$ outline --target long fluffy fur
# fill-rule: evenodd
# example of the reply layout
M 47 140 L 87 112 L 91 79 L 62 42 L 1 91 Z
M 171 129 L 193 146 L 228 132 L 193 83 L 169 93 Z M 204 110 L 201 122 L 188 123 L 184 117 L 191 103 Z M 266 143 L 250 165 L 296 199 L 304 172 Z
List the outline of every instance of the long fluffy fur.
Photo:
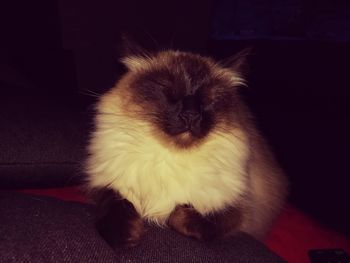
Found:
M 186 148 L 172 147 L 155 128 L 149 120 L 153 116 L 147 116 L 147 111 L 130 101 L 133 94 L 129 93 L 128 86 L 133 75 L 129 71 L 112 90 L 102 96 L 96 107 L 95 130 L 92 135 L 89 147 L 90 156 L 86 162 L 89 188 L 110 188 L 132 203 L 136 210 L 142 218 L 163 226 L 177 205 L 188 204 L 204 216 L 236 206 L 242 210 L 242 222 L 238 230 L 249 233 L 258 238 L 262 238 L 280 210 L 286 197 L 287 181 L 265 142 L 258 132 L 251 120 L 249 111 L 242 102 L 238 103 L 238 113 L 233 124 L 223 125 L 216 125 L 208 135 L 196 145 Z M 145 58 L 136 60 L 131 57 L 123 60 L 129 67 L 130 71 L 139 71 L 152 66 L 154 62 Z M 228 69 L 218 68 L 217 73 L 229 82 L 242 82 L 236 72 L 230 73 Z M 166 56 L 162 53 L 161 58 L 162 63 L 166 63 Z M 176 52 L 172 56 L 179 56 Z

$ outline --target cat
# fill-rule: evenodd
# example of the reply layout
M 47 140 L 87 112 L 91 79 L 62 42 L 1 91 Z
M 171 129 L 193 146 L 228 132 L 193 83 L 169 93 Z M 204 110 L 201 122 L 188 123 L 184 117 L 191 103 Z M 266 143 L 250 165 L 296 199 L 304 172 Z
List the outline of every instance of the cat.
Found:
M 208 57 L 188 52 L 170 50 L 148 53 L 136 48 L 132 48 L 120 61 L 126 66 L 127 71 L 110 90 L 101 96 L 96 106 L 95 127 L 88 145 L 89 156 L 86 162 L 87 186 L 96 202 L 97 208 L 96 227 L 101 236 L 114 248 L 136 246 L 140 240 L 144 231 L 146 222 L 168 227 L 186 236 L 201 240 L 210 240 L 230 237 L 239 232 L 245 232 L 260 240 L 264 237 L 282 208 L 287 196 L 287 179 L 264 139 L 256 127 L 251 112 L 238 91 L 246 86 L 241 69 L 245 63 L 247 52 L 243 51 L 230 60 L 229 65 L 224 65 Z

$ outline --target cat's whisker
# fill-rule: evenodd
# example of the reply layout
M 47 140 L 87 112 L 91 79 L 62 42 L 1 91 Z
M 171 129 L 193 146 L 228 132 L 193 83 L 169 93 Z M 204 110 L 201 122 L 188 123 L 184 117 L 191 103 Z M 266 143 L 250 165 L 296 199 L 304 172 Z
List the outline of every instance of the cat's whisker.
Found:
M 144 127 L 131 127 L 127 125 L 128 124 L 123 125 L 119 123 L 101 122 L 100 123 L 102 126 L 103 124 L 105 129 L 109 129 L 117 131 L 121 131 L 126 134 L 127 134 L 136 138 L 140 135 L 140 132 L 142 132 L 142 135 L 145 135 L 153 133 L 147 129 L 144 129 Z
M 132 113 L 139 116 L 137 117 L 139 118 L 145 118 L 152 117 L 156 117 L 155 114 L 142 112 L 133 111 L 128 113 Z M 118 114 L 119 113 L 105 112 L 98 112 L 97 115 L 112 115 L 118 117 L 125 117 L 125 114 L 120 113 Z M 146 120 L 148 120 L 147 118 Z
M 213 134 L 218 136 L 228 141 L 231 141 L 233 139 L 231 138 L 227 135 L 220 132 L 213 132 Z
M 227 140 L 232 140 L 232 137 L 228 137 L 231 135 L 234 136 L 234 137 L 242 142 L 244 142 L 244 139 L 236 134 L 234 130 L 233 131 L 229 129 L 225 128 L 227 129 L 223 128 L 225 129 L 221 129 L 225 132 L 219 131 L 213 132 L 216 134 L 223 137 L 224 135 Z
M 79 93 L 82 94 L 82 95 L 96 98 L 100 98 L 100 96 L 95 95 L 82 92 Z
M 143 30 L 144 32 L 156 46 L 157 50 L 158 49 L 160 48 L 160 44 L 156 40 L 151 34 L 150 32 L 143 27 Z
M 101 94 L 100 94 L 91 90 L 87 89 L 83 89 L 85 90 L 79 92 L 80 94 L 89 96 L 99 98 L 103 95 Z

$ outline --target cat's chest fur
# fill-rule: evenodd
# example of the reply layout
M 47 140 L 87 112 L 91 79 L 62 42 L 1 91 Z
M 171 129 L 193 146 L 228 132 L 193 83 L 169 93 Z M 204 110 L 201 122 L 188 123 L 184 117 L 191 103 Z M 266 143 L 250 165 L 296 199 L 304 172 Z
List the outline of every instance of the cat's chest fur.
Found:
M 88 161 L 88 170 L 90 185 L 96 187 L 111 187 L 132 203 L 141 216 L 151 221 L 163 224 L 177 204 L 192 204 L 200 213 L 205 214 L 222 209 L 227 205 L 232 205 L 246 189 L 247 182 L 246 167 L 248 148 L 243 137 L 236 134 L 212 135 L 199 147 L 184 151 L 170 149 L 161 144 L 141 127 L 126 131 L 115 125 L 105 124 L 101 122 L 91 141 L 90 150 L 91 155 Z

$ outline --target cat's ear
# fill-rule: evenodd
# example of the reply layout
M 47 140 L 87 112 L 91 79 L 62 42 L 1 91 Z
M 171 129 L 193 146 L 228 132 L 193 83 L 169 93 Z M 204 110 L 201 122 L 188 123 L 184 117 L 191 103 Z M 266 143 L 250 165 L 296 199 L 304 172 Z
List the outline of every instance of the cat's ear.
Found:
M 119 47 L 121 58 L 121 62 L 130 70 L 134 71 L 139 69 L 146 65 L 148 60 L 150 56 L 150 53 L 139 44 L 136 41 L 136 40 L 129 35 L 125 33 L 122 33 L 120 37 L 120 47 Z
M 240 75 L 246 75 L 246 74 L 248 70 L 248 57 L 252 54 L 253 48 L 254 47 L 250 46 L 240 51 L 231 57 L 228 58 L 221 61 L 221 65 L 232 70 Z
M 147 54 L 147 52 L 130 34 L 125 33 L 121 33 L 120 38 L 120 52 L 122 57 L 133 57 L 142 56 Z

